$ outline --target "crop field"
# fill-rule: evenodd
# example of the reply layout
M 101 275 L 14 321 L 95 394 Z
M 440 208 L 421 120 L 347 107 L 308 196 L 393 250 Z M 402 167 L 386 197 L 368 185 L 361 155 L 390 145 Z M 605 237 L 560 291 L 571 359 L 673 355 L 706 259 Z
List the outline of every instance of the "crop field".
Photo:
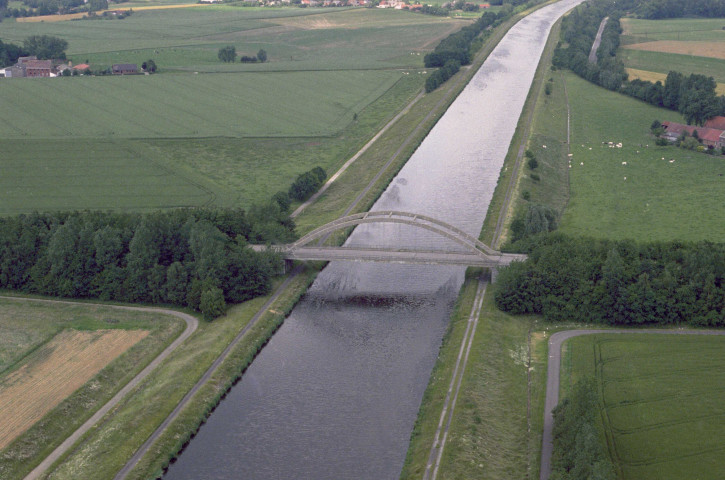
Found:
M 639 79 L 645 81 L 649 81 L 653 83 L 659 81 L 664 84 L 667 76 L 667 74 L 641 70 L 630 68 L 626 69 L 630 80 L 635 79 Z M 716 90 L 717 95 L 725 95 L 725 83 L 717 83 Z
M 722 355 L 725 338 L 716 336 L 654 335 L 598 335 L 579 337 L 571 340 L 569 356 L 572 380 L 586 375 L 597 379 L 602 407 L 601 416 L 612 458 L 619 467 L 622 480 L 672 480 L 686 478 L 704 480 L 722 479 L 722 460 L 724 451 L 725 409 L 722 398 L 725 387 L 725 359 Z
M 571 136 L 570 201 L 562 219 L 560 230 L 572 235 L 617 239 L 629 238 L 644 241 L 670 240 L 675 239 L 725 241 L 725 161 L 722 156 L 712 156 L 669 146 L 657 147 L 648 129 L 654 119 L 684 122 L 678 113 L 654 107 L 593 85 L 571 74 L 566 74 L 571 110 Z
M 184 321 L 157 313 L 119 310 L 111 307 L 71 303 L 48 303 L 29 300 L 0 298 L 0 478 L 22 478 L 37 462 L 51 451 L 124 385 L 149 361 L 160 353 L 184 328 Z M 20 433 L 14 441 L 7 443 Z
M 405 12 L 370 9 L 320 9 L 240 7 L 225 5 L 139 11 L 122 21 L 77 21 L 27 24 L 3 22 L 3 40 L 18 42 L 32 34 L 56 35 L 69 41 L 68 57 L 75 63 L 88 62 L 95 68 L 117 63 L 155 61 L 160 73 L 151 76 L 81 77 L 4 82 L 0 95 L 0 107 L 14 113 L 0 121 L 0 150 L 8 160 L 2 165 L 0 215 L 46 209 L 112 209 L 145 210 L 204 205 L 243 206 L 267 200 L 275 191 L 286 190 L 297 175 L 318 165 L 331 172 L 341 165 L 419 92 L 426 78 L 422 58 L 441 38 L 471 22 Z M 234 44 L 239 55 L 254 55 L 262 47 L 268 53 L 268 62 L 255 64 L 223 63 L 216 58 L 219 47 Z
M 368 69 L 393 68 L 418 68 L 423 66 L 422 55 L 433 48 L 441 38 L 471 22 L 398 11 L 384 11 L 376 9 L 308 9 L 290 8 L 280 9 L 216 6 L 194 8 L 140 11 L 121 21 L 78 21 L 35 24 L 3 23 L 3 40 L 18 42 L 33 34 L 57 35 L 69 41 L 68 56 L 75 64 L 88 61 L 92 64 L 109 65 L 113 63 L 142 62 L 152 57 L 162 71 L 175 70 L 210 72 L 252 71 Z M 222 63 L 217 58 L 218 48 L 233 44 L 239 54 L 255 55 L 261 47 L 268 52 L 268 62 L 258 64 Z
M 696 73 L 714 77 L 719 83 L 725 83 L 725 24 L 722 19 L 692 19 L 650 20 L 622 19 L 624 33 L 621 39 L 623 45 L 618 54 L 628 68 L 650 72 L 665 74 L 672 70 L 688 73 Z
M 118 330 L 81 331 L 67 330 L 59 334 L 31 355 L 23 366 L 8 375 L 0 381 L 0 423 L 3 427 L 0 436 L 0 449 L 5 448 L 8 444 L 90 379 L 111 361 L 148 335 L 146 330 Z
M 87 77 L 64 79 L 39 79 L 5 82 L 0 95 L 0 103 L 15 113 L 0 120 L 0 138 L 125 138 L 239 136 L 272 137 L 326 136 L 336 133 L 353 120 L 353 116 L 392 87 L 403 76 L 398 71 L 339 71 L 334 72 L 298 72 L 257 74 L 169 75 L 138 76 L 121 78 Z M 82 115 L 69 115 L 68 111 L 78 111 Z
M 0 140 L 0 149 L 3 153 L 3 161 L 0 167 L 0 214 L 8 215 L 30 211 L 65 210 L 91 208 L 100 209 L 142 210 L 186 206 L 203 206 L 215 200 L 217 194 L 198 180 L 157 162 L 146 151 L 134 149 L 132 142 L 74 141 L 63 140 L 51 141 L 25 141 L 21 143 L 10 140 Z

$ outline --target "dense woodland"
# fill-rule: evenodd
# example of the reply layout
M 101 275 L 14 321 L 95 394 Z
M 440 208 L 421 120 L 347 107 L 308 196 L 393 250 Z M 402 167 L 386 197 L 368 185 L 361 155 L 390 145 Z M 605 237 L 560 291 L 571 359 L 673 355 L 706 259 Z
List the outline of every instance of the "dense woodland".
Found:
M 563 400 L 553 411 L 554 419 L 553 440 L 552 469 L 550 480 L 613 480 L 617 478 L 612 464 L 609 460 L 599 434 L 596 423 L 596 416 L 599 409 L 597 398 L 596 385 L 592 379 L 585 378 L 575 384 L 569 397 Z
M 529 259 L 501 270 L 496 285 L 495 302 L 500 309 L 517 314 L 542 314 L 547 321 L 587 322 L 614 325 L 636 325 L 659 324 L 705 326 L 725 326 L 725 245 L 707 242 L 687 243 L 678 242 L 638 243 L 631 241 L 614 241 L 585 238 L 573 238 L 556 233 L 535 235 L 517 243 L 518 249 L 529 253 Z
M 725 115 L 725 96 L 718 96 L 715 91 L 716 83 L 712 77 L 695 74 L 687 75 L 677 72 L 670 72 L 664 85 L 659 81 L 655 83 L 639 80 L 628 81 L 624 65 L 616 56 L 621 28 L 619 19 L 624 13 L 632 11 L 643 14 L 652 5 L 665 4 L 669 2 L 637 2 L 633 0 L 593 0 L 578 7 L 562 21 L 561 41 L 555 50 L 553 62 L 557 68 L 568 68 L 580 76 L 607 89 L 620 92 L 654 105 L 678 111 L 684 115 L 688 123 L 702 125 L 707 119 L 717 115 Z M 605 16 L 610 17 L 603 33 L 601 43 L 597 53 L 597 63 L 590 63 L 588 57 L 600 23 Z M 700 9 L 699 5 L 712 4 L 724 4 L 725 0 L 715 0 L 700 2 L 686 0 L 677 2 L 682 7 L 677 11 L 688 12 Z M 713 8 L 708 16 L 725 16 L 717 14 L 720 10 Z M 684 13 L 676 16 L 688 15 Z
M 288 241 L 293 237 L 293 224 L 275 203 L 251 208 L 249 213 L 236 209 L 187 209 L 145 214 L 86 212 L 34 214 L 0 218 L 0 288 L 11 289 L 22 292 L 73 298 L 95 298 L 127 302 L 164 303 L 188 307 L 202 312 L 208 320 L 223 313 L 227 303 L 238 303 L 270 291 L 272 275 L 278 267 L 278 259 L 267 253 L 257 253 L 246 247 L 247 242 Z

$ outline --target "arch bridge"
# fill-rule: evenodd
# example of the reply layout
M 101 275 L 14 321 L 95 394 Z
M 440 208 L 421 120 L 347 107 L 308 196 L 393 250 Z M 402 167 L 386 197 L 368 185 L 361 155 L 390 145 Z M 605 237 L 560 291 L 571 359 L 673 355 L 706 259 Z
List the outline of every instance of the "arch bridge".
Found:
M 321 260 L 325 261 L 340 260 L 348 261 L 454 265 L 496 268 L 517 261 L 524 261 L 527 255 L 515 254 L 506 254 L 495 250 L 455 226 L 428 216 L 406 212 L 394 211 L 377 211 L 360 213 L 343 217 L 316 228 L 293 243 L 285 245 L 275 245 L 270 247 L 288 260 Z M 464 250 L 437 250 L 400 247 L 383 248 L 348 246 L 325 246 L 321 244 L 333 232 L 369 223 L 403 224 L 431 231 L 462 246 Z M 254 250 L 262 250 L 268 247 L 255 245 Z

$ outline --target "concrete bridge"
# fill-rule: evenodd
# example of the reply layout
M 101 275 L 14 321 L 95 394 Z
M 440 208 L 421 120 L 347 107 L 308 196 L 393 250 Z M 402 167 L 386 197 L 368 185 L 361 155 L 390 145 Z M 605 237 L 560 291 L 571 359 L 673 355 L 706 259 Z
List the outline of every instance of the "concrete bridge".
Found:
M 325 261 L 342 260 L 348 261 L 454 265 L 491 268 L 494 274 L 498 267 L 507 265 L 514 261 L 524 261 L 528 256 L 520 254 L 506 254 L 495 250 L 458 228 L 434 218 L 406 212 L 392 211 L 364 212 L 339 218 L 310 232 L 292 244 L 267 246 L 255 245 L 251 247 L 258 251 L 270 248 L 283 256 L 287 260 L 321 260 Z M 386 248 L 339 246 L 324 246 L 316 243 L 322 243 L 331 233 L 367 223 L 387 223 L 408 225 L 434 232 L 459 244 L 464 247 L 463 251 L 454 251 L 407 248 Z

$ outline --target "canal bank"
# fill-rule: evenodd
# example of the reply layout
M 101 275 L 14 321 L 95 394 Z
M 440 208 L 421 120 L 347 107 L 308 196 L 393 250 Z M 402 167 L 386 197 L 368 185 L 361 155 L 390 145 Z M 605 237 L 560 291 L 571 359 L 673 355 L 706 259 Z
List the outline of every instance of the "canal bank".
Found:
M 205 477 L 205 468 L 212 468 L 218 477 L 228 465 L 237 476 L 247 474 L 252 478 L 286 477 L 345 478 L 393 478 L 399 473 L 417 408 L 463 276 L 462 269 L 401 266 L 330 264 L 320 275 L 305 300 L 300 304 L 182 456 L 169 471 L 169 478 Z M 474 235 L 479 232 L 483 221 L 481 211 L 486 211 L 538 59 L 537 48 L 542 46 L 552 22 L 576 1 L 544 8 L 517 24 L 495 51 L 375 205 L 375 209 L 411 210 L 449 221 Z M 357 229 L 348 242 L 363 245 L 416 245 L 436 247 L 446 244 L 437 238 L 401 227 L 375 229 L 370 227 Z

